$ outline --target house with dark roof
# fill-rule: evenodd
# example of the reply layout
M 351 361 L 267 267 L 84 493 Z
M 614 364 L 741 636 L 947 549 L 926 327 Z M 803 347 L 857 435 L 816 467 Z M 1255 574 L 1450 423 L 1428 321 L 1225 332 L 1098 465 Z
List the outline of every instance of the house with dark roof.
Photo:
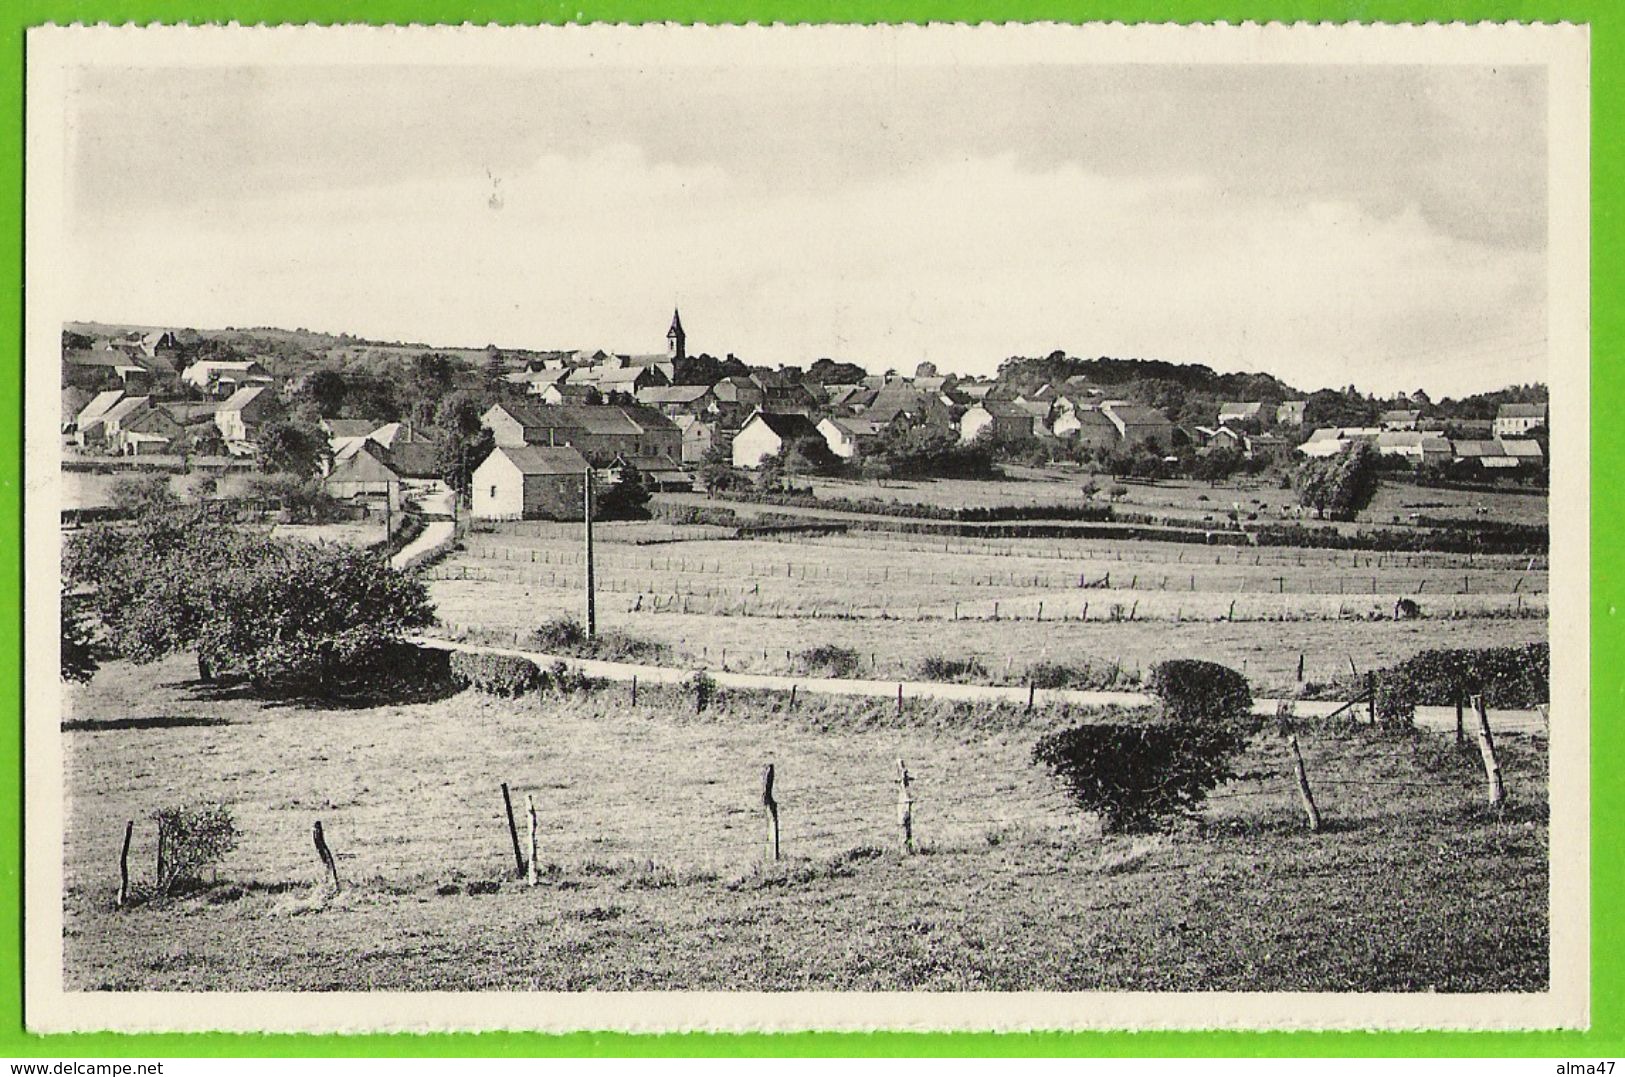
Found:
M 670 386 L 654 386 L 639 390 L 636 394 L 638 404 L 654 408 L 673 418 L 683 414 L 700 416 L 717 411 L 717 401 L 711 385 L 674 385 Z
M 732 459 L 735 467 L 758 468 L 764 460 L 781 452 L 786 446 L 802 442 L 816 442 L 820 448 L 824 448 L 824 438 L 812 420 L 805 414 L 758 411 L 749 419 L 735 436 L 732 445 Z
M 1262 402 L 1225 402 L 1221 403 L 1217 419 L 1218 425 L 1237 424 L 1249 421 L 1259 421 L 1262 416 Z
M 482 415 L 482 423 L 491 429 L 498 446 L 573 446 L 596 467 L 607 467 L 617 455 L 663 457 L 674 462 L 681 460 L 682 434 L 672 421 L 655 410 L 634 404 L 574 405 L 521 405 L 503 402 L 494 405 Z
M 401 503 L 402 476 L 390 465 L 388 449 L 362 439 L 345 459 L 335 464 L 322 483 L 324 491 L 333 498 L 344 500 L 376 497 L 386 499 L 391 508 L 398 508 Z
M 1123 442 L 1128 445 L 1144 444 L 1165 449 L 1173 447 L 1173 425 L 1166 415 L 1155 408 L 1112 401 L 1102 404 L 1101 410 L 1116 427 Z
M 584 520 L 585 477 L 590 469 L 589 461 L 577 450 L 567 445 L 498 445 L 474 471 L 471 480 L 471 515 L 476 519 L 502 520 L 521 519 Z
M 985 399 L 966 410 L 958 422 L 961 441 L 968 443 L 982 436 L 993 437 L 1003 440 L 1017 440 L 1033 438 L 1049 432 L 1042 418 L 1034 414 L 1031 408 L 1012 400 Z

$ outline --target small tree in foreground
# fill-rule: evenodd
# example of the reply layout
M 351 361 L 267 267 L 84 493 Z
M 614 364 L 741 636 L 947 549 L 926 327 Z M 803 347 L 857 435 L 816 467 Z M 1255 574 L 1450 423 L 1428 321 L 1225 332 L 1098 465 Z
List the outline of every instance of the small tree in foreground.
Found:
M 168 895 L 177 885 L 201 882 L 202 873 L 215 867 L 236 847 L 238 835 L 230 809 L 223 805 L 196 807 L 183 805 L 157 811 L 153 817 L 158 827 L 159 855 L 155 889 L 158 896 Z
M 1100 816 L 1106 831 L 1149 831 L 1165 826 L 1178 816 L 1195 812 L 1212 789 L 1235 775 L 1230 766 L 1256 728 L 1250 691 L 1240 673 L 1213 663 L 1179 659 L 1154 666 L 1147 679 L 1148 688 L 1161 702 L 1161 712 L 1150 721 L 1090 723 L 1044 736 L 1034 747 L 1033 758 L 1062 780 L 1079 806 Z
M 1329 511 L 1334 518 L 1351 518 L 1371 503 L 1379 484 L 1379 453 L 1369 443 L 1359 443 L 1331 457 L 1307 460 L 1300 464 L 1293 476 L 1293 485 L 1302 506 L 1315 510 L 1317 518 L 1324 519 Z

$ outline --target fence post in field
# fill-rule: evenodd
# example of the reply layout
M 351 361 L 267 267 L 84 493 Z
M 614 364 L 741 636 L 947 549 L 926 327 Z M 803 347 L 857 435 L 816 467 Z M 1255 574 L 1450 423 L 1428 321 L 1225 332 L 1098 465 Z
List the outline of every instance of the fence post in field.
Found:
M 898 819 L 902 834 L 902 846 L 904 854 L 911 854 L 915 851 L 913 829 L 911 778 L 903 760 L 898 758 L 897 763 L 899 788 L 897 805 Z
M 631 697 L 630 701 L 632 706 L 636 706 L 637 702 L 637 695 L 638 683 L 637 676 L 634 674 L 631 680 L 631 687 L 630 691 Z
M 1489 804 L 1493 807 L 1500 807 L 1505 801 L 1505 792 L 1501 770 L 1496 754 L 1485 703 L 1482 695 L 1473 695 L 1472 705 L 1477 717 L 1477 739 L 1487 778 Z
M 794 711 L 796 707 L 797 695 L 797 685 L 792 684 L 789 699 L 789 710 Z
M 1083 621 L 1087 622 L 1088 618 L 1089 602 L 1085 601 L 1083 605 L 1082 613 L 1080 619 Z
M 155 882 L 155 889 L 162 891 L 164 883 L 164 872 L 165 866 L 164 829 L 160 821 L 157 834 L 156 873 Z
M 1028 695 L 1026 707 L 1026 713 L 1030 714 L 1033 712 L 1035 704 L 1035 684 L 1029 679 L 1028 688 Z
M 770 762 L 764 768 L 762 778 L 762 802 L 766 815 L 766 837 L 764 849 L 764 860 L 778 861 L 780 857 L 779 824 L 778 805 L 774 795 L 775 766 Z
M 526 794 L 526 810 L 528 826 L 528 857 L 526 861 L 526 874 L 527 882 L 530 887 L 535 887 L 538 882 L 537 866 L 538 848 L 538 819 L 533 794 Z
M 1368 706 L 1368 718 L 1373 725 L 1376 721 L 1376 695 L 1375 670 L 1368 670 L 1366 676 L 1366 691 Z
M 507 782 L 502 782 L 501 788 L 505 809 L 506 817 L 516 864 L 516 873 L 518 877 L 525 877 L 525 865 L 514 815 L 510 791 Z
M 129 883 L 128 856 L 132 838 L 134 824 L 133 820 L 127 820 L 120 857 L 120 871 L 121 881 L 117 904 L 121 907 L 127 903 L 129 894 Z
M 1455 741 L 1458 747 L 1464 743 L 1464 701 L 1458 694 L 1455 704 Z
M 322 823 L 318 820 L 314 822 L 312 830 L 313 841 L 319 857 L 331 879 L 335 892 L 339 890 L 341 886 L 336 866 L 336 861 L 325 840 Z
M 999 619 L 999 601 L 994 601 L 993 608 L 992 619 L 996 621 Z
M 1305 662 L 1305 657 L 1304 653 L 1300 652 L 1296 673 L 1296 679 L 1298 683 L 1304 682 Z
M 1319 832 L 1322 825 L 1321 817 L 1312 795 L 1298 741 L 1295 733 L 1288 733 L 1288 743 L 1293 761 L 1297 790 L 1307 817 L 1309 830 L 1313 832 Z
M 1042 622 L 1043 618 L 1043 602 L 1039 601 L 1037 608 L 1037 621 Z
M 897 716 L 901 718 L 903 714 L 903 686 L 900 682 L 897 686 L 896 705 Z
M 1229 605 L 1226 620 L 1229 621 L 1234 621 L 1235 600 L 1233 598 Z

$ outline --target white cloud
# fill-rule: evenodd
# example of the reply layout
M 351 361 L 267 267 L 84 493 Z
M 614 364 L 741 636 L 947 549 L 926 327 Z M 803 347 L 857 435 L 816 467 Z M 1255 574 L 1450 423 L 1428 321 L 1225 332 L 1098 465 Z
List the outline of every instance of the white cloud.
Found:
M 614 145 L 582 157 L 549 153 L 519 172 L 296 193 L 215 197 L 188 210 L 85 220 L 73 235 L 78 309 L 86 316 L 202 325 L 281 324 L 468 345 L 660 347 L 671 303 L 681 301 L 693 348 L 777 363 L 838 354 L 881 368 L 932 358 L 945 368 L 990 371 L 1008 354 L 1050 351 L 1156 357 L 1275 372 L 1306 387 L 1335 384 L 1457 392 L 1543 376 L 1544 259 L 1540 252 L 1482 245 L 1440 233 L 1415 206 L 1383 218 L 1351 201 L 1294 202 L 1237 196 L 1196 177 L 1100 176 L 1076 165 L 1023 168 L 1012 155 L 971 158 L 848 183 L 789 191 L 736 180 L 721 168 L 652 164 L 635 148 Z

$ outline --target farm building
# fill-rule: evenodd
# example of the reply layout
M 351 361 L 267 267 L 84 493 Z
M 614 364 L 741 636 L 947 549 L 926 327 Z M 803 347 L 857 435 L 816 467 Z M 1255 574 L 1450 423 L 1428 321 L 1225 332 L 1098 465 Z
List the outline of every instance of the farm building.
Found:
M 1253 402 L 1225 402 L 1221 404 L 1216 422 L 1221 426 L 1231 423 L 1239 423 L 1262 420 L 1262 402 Z
M 472 516 L 477 519 L 529 519 L 580 520 L 584 518 L 584 498 L 588 461 L 580 452 L 569 446 L 528 445 L 524 446 L 498 446 L 475 470 L 472 477 Z
M 675 463 L 681 460 L 682 433 L 672 421 L 657 411 L 633 404 L 603 405 L 516 405 L 503 402 L 492 406 L 482 416 L 482 423 L 492 430 L 497 446 L 573 446 L 596 466 L 607 466 L 617 455 L 638 456 L 661 456 Z
M 1064 412 L 1054 421 L 1053 430 L 1056 437 L 1092 448 L 1110 448 L 1116 445 L 1119 437 L 1117 428 L 1105 414 L 1096 407 L 1077 407 Z
M 1386 430 L 1376 435 L 1375 444 L 1380 454 L 1392 456 L 1399 456 L 1418 464 L 1450 461 L 1453 454 L 1451 443 L 1446 439 L 1435 434 L 1404 430 Z
M 259 363 L 251 360 L 232 361 L 212 360 L 201 360 L 187 367 L 181 375 L 182 381 L 216 398 L 228 398 L 244 386 L 271 386 L 275 380 L 268 370 Z
M 557 381 L 543 387 L 538 395 L 543 403 L 551 405 L 570 404 L 598 404 L 603 400 L 598 387 L 592 384 Z
M 1381 412 L 1379 416 L 1379 425 L 1386 431 L 1416 431 L 1421 414 L 1419 410 L 1411 409 L 1395 409 Z
M 842 459 L 851 459 L 877 441 L 882 431 L 881 427 L 871 420 L 860 417 L 835 416 L 822 419 L 817 425 L 817 429 L 834 455 Z
M 649 489 L 656 491 L 690 492 L 694 487 L 694 477 L 677 464 L 658 456 L 618 456 L 608 469 L 618 483 L 620 471 L 629 467 L 640 475 Z
M 960 440 L 968 443 L 983 435 L 985 431 L 992 431 L 988 436 L 1013 440 L 1032 438 L 1047 430 L 1043 424 L 1043 419 L 1015 401 L 985 400 L 966 410 L 959 423 Z
M 78 350 L 67 353 L 63 358 L 63 384 L 81 387 L 92 391 L 113 388 L 134 392 L 149 389 L 157 379 L 147 363 L 133 358 L 124 351 L 116 349 Z
M 182 425 L 162 406 L 142 408 L 120 424 L 117 436 L 116 450 L 125 455 L 145 455 L 169 453 L 183 433 Z
M 699 416 L 716 411 L 716 399 L 710 386 L 698 385 L 678 385 L 674 386 L 655 386 L 637 391 L 636 398 L 638 403 L 655 409 L 673 418 L 683 415 Z
M 697 418 L 691 415 L 679 415 L 673 418 L 673 422 L 680 430 L 682 439 L 680 461 L 687 466 L 702 463 L 718 437 L 719 428 L 716 423 Z
M 401 503 L 402 477 L 394 471 L 385 458 L 388 451 L 362 440 L 345 459 L 335 465 L 323 482 L 324 492 L 336 499 L 375 498 L 386 499 L 391 508 L 398 509 Z
M 252 443 L 257 428 L 275 414 L 278 402 L 265 385 L 250 385 L 240 389 L 223 402 L 216 411 L 214 417 L 216 426 L 227 445 Z
M 1173 424 L 1162 412 L 1155 408 L 1114 402 L 1102 403 L 1102 410 L 1117 429 L 1124 443 L 1130 445 L 1145 444 L 1163 448 L 1171 447 L 1173 440 Z
M 1543 403 L 1529 404 L 1510 403 L 1499 406 L 1493 425 L 1493 435 L 1497 438 L 1525 434 L 1535 427 L 1547 424 L 1547 405 Z
M 1306 420 L 1306 414 L 1307 402 L 1302 400 L 1284 401 L 1278 405 L 1275 416 L 1277 425 L 1292 426 L 1302 426 Z
M 1376 428 L 1351 428 L 1323 427 L 1315 430 L 1305 442 L 1298 446 L 1298 452 L 1310 457 L 1327 457 L 1337 455 L 1357 442 L 1374 442 L 1381 431 Z
M 776 455 L 787 445 L 802 441 L 817 441 L 821 446 L 825 440 L 810 418 L 801 413 L 779 413 L 757 411 L 735 436 L 732 445 L 732 459 L 735 467 L 756 468 L 767 458 Z

